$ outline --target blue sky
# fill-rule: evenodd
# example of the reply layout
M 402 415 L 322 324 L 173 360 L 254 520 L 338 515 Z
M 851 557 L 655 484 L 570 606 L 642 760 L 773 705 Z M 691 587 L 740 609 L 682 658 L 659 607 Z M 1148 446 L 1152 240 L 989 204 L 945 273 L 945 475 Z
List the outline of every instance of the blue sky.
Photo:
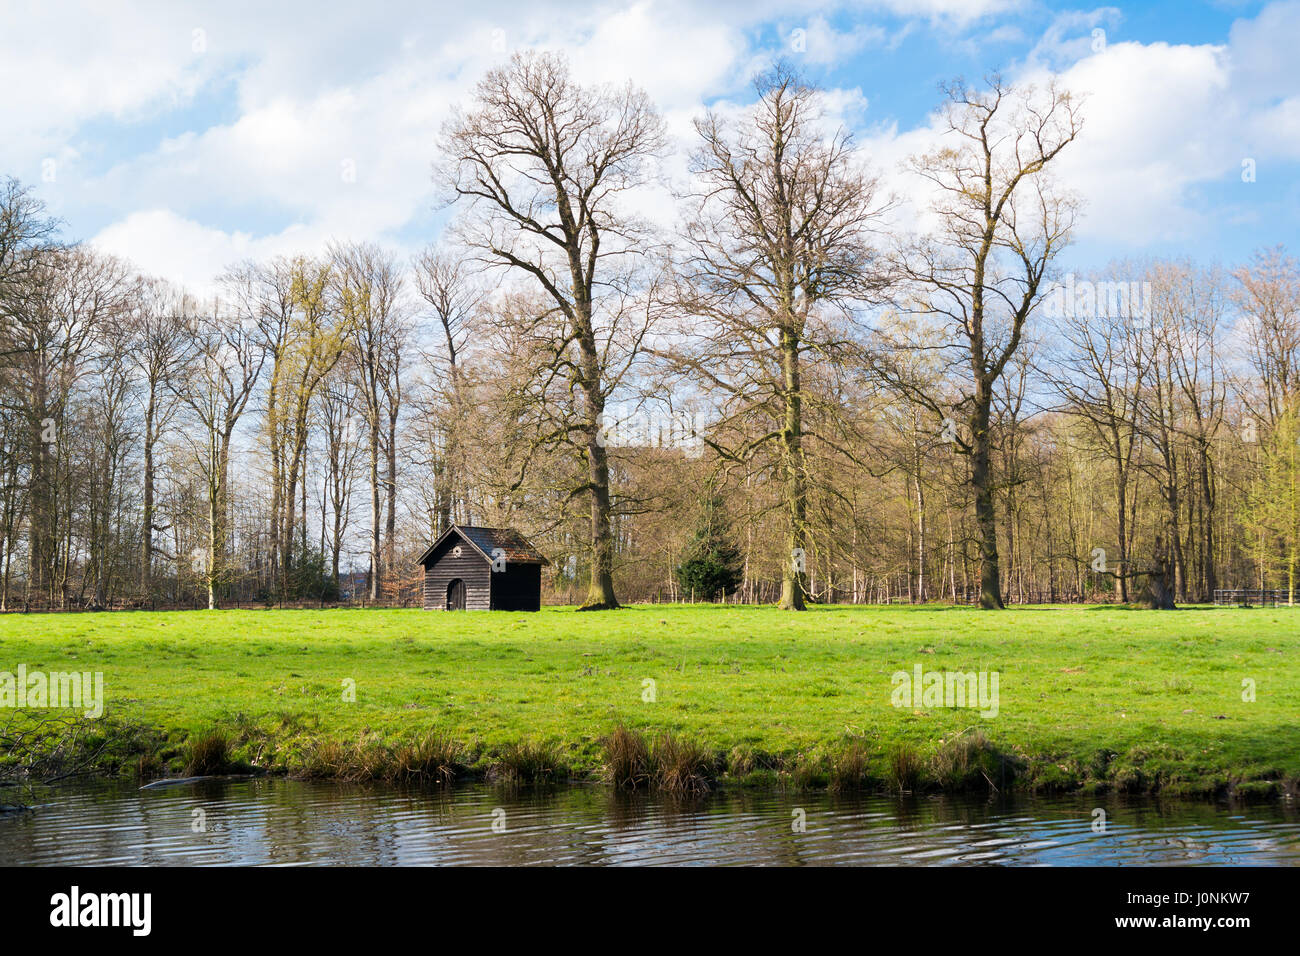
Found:
M 1300 41 L 1300 2 L 1154 2 L 1093 6 L 1028 0 L 869 0 L 849 4 L 723 0 L 709 5 L 651 0 L 635 3 L 487 2 L 471 5 L 385 1 L 362 4 L 234 3 L 133 5 L 8 3 L 0 43 L 0 80 L 11 93 L 1 104 L 0 172 L 27 182 L 67 224 L 66 233 L 133 260 L 141 269 L 201 288 L 240 258 L 316 251 L 331 238 L 375 239 L 409 252 L 437 238 L 445 221 L 429 176 L 438 126 L 484 71 L 522 46 L 562 48 L 584 80 L 640 83 L 659 104 L 679 147 L 668 174 L 680 176 L 692 118 L 708 106 L 726 110 L 749 99 L 748 78 L 778 55 L 798 63 L 826 89 L 831 111 L 854 131 L 864 152 L 900 196 L 916 195 L 900 161 L 933 142 L 940 81 L 999 69 L 1011 79 L 1040 82 L 1051 72 L 1087 98 L 1085 132 L 1059 174 L 1087 205 L 1065 267 L 1081 271 L 1124 257 L 1187 255 L 1232 265 L 1263 245 L 1300 246 L 1300 75 L 1293 60 Z M 1243 181 L 1243 163 L 1253 164 L 1254 182 Z

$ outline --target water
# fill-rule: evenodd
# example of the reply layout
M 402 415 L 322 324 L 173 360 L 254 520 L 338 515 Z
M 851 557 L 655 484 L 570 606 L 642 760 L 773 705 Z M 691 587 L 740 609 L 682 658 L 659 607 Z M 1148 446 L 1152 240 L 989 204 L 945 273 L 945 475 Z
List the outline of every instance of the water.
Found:
M 485 785 L 462 785 L 449 790 L 417 790 L 261 779 L 216 781 L 144 790 L 119 784 L 76 785 L 47 791 L 33 812 L 0 814 L 0 864 L 213 865 L 331 865 L 436 864 L 509 865 L 737 864 L 768 865 L 884 864 L 1147 865 L 1300 864 L 1300 812 L 1292 805 L 1241 806 L 1195 802 L 1123 801 L 1115 798 L 999 799 L 936 797 L 904 798 L 732 791 L 693 800 L 627 794 L 596 786 L 568 786 L 546 791 L 512 793 Z M 1107 811 L 1106 833 L 1093 832 L 1097 806 Z M 807 830 L 793 832 L 802 810 Z

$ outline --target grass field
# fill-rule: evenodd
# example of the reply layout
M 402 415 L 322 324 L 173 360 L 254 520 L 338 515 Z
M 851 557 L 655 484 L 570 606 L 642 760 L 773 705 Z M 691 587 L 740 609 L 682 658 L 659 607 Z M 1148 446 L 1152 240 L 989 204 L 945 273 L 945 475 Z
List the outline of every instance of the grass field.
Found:
M 117 761 L 157 774 L 195 765 L 193 742 L 217 730 L 231 761 L 274 771 L 327 773 L 348 754 L 390 754 L 432 732 L 458 745 L 457 763 L 483 772 L 528 743 L 539 747 L 533 757 L 578 775 L 597 773 L 610 759 L 602 740 L 617 726 L 694 743 L 712 778 L 820 784 L 955 786 L 977 774 L 995 785 L 1063 789 L 1100 786 L 1139 791 L 1292 794 L 1300 777 L 1300 609 L 1194 609 L 1160 612 L 1100 606 L 1016 608 L 998 614 L 950 607 L 823 607 L 795 615 L 764 607 L 639 606 L 606 613 L 431 613 L 414 610 L 241 611 L 4 616 L 0 621 L 0 670 L 102 670 L 107 701 L 104 728 L 136 726 L 135 742 L 116 748 Z M 998 715 L 986 720 L 972 709 L 892 705 L 892 673 L 926 670 L 999 672 Z M 1256 700 L 1243 701 L 1243 679 L 1254 680 Z M 355 681 L 355 703 L 345 700 L 346 681 Z

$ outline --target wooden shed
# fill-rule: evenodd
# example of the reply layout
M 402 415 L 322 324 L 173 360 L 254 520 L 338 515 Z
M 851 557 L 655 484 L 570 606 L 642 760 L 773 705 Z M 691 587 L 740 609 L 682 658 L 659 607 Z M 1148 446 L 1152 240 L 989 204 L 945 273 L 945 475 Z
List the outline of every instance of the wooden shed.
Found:
M 490 610 L 535 611 L 540 610 L 541 568 L 550 563 L 516 530 L 453 525 L 435 540 L 417 562 L 424 568 L 423 605 L 426 610 Z

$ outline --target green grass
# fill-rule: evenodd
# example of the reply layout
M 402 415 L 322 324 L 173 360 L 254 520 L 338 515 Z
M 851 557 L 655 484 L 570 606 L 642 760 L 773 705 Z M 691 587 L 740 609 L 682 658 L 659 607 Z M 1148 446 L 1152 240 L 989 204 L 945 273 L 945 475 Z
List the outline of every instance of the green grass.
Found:
M 1277 793 L 1295 790 L 1300 765 L 1300 610 L 1211 608 L 1158 612 L 1099 606 L 1018 608 L 999 613 L 947 607 L 821 607 L 799 615 L 762 607 L 642 606 L 591 615 L 553 608 L 537 613 L 431 613 L 414 610 L 242 611 L 5 616 L 0 619 L 0 670 L 98 670 L 104 672 L 107 724 L 134 723 L 132 762 L 153 773 L 195 764 L 195 741 L 221 731 L 231 766 L 320 774 L 345 761 L 359 777 L 390 763 L 429 765 L 431 777 L 450 772 L 451 756 L 412 756 L 412 748 L 433 733 L 468 772 L 499 766 L 594 775 L 607 769 L 605 745 L 616 726 L 705 748 L 723 777 L 797 785 L 882 786 L 1113 787 L 1132 791 Z M 983 720 L 973 710 L 892 707 L 890 674 L 919 664 L 928 670 L 1000 672 L 999 715 Z M 1242 701 L 1242 678 L 1255 680 L 1257 700 Z M 656 701 L 642 700 L 646 679 L 655 681 Z M 344 681 L 355 681 L 356 702 L 344 701 Z

